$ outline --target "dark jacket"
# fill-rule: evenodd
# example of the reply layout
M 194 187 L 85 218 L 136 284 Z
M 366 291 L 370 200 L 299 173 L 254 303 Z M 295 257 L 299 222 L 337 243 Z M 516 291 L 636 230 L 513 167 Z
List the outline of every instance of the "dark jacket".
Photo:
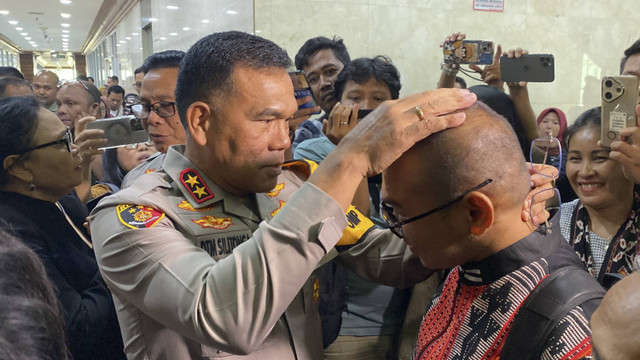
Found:
M 44 265 L 50 279 L 57 289 L 58 297 L 64 311 L 68 346 L 75 360 L 84 359 L 124 359 L 122 340 L 111 295 L 100 275 L 93 252 L 78 235 L 55 204 L 14 193 L 0 192 L 0 218 L 8 224 L 8 230 L 37 253 Z M 73 200 L 65 196 L 64 207 L 70 206 Z M 76 223 L 82 219 L 74 219 Z M 71 210 L 70 218 L 74 215 Z

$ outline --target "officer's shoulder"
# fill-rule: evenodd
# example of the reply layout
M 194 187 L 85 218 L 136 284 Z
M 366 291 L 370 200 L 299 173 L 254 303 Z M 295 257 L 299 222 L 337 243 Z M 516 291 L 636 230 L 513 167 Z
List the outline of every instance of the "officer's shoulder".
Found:
M 319 166 L 314 161 L 308 160 L 294 160 L 286 162 L 283 166 L 283 172 L 281 176 L 285 179 L 290 179 L 295 176 L 295 177 L 300 179 L 306 181 L 316 169 Z

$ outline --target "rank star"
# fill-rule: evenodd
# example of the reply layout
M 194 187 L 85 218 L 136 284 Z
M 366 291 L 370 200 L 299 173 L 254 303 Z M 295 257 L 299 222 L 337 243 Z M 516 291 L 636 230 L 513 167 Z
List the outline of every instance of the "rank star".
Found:
M 198 181 L 196 176 L 194 176 L 187 174 L 188 178 L 189 179 L 184 182 L 186 183 L 193 187 L 198 184 L 201 184 Z
M 192 193 L 196 194 L 200 198 L 207 195 L 207 193 L 204 187 L 196 187 L 196 190 Z

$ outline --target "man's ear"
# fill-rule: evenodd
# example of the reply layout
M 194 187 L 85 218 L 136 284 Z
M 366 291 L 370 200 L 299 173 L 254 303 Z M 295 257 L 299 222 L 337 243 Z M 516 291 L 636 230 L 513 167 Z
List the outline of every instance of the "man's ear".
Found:
M 89 115 L 97 118 L 99 117 L 100 105 L 99 103 L 94 103 L 90 105 L 88 113 Z M 107 107 L 105 104 L 106 111 L 108 111 Z M 106 114 L 105 115 L 106 117 Z
M 4 159 L 3 164 L 3 169 L 11 175 L 27 183 L 33 183 L 33 175 L 30 170 L 25 167 L 22 161 L 19 161 L 20 155 L 9 155 Z
M 206 135 L 209 128 L 212 114 L 210 106 L 206 103 L 202 102 L 195 102 L 190 105 L 186 113 L 188 133 L 198 145 L 203 146 L 207 144 L 207 137 Z
M 468 194 L 463 198 L 462 202 L 467 210 L 468 211 L 469 227 L 470 233 L 476 236 L 480 236 L 491 227 L 494 221 L 495 211 L 492 201 L 485 194 L 475 191 Z

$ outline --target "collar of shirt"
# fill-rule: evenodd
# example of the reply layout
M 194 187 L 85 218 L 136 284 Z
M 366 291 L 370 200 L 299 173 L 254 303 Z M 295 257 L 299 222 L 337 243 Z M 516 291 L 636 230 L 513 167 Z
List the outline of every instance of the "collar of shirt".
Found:
M 207 177 L 205 173 L 184 156 L 185 145 L 172 145 L 167 152 L 162 166 L 167 175 L 171 178 L 183 195 L 195 209 L 207 207 L 222 201 L 224 212 L 259 222 L 261 218 L 249 209 L 243 202 L 241 197 L 230 193 L 224 190 Z M 207 199 L 199 202 L 198 198 Z

